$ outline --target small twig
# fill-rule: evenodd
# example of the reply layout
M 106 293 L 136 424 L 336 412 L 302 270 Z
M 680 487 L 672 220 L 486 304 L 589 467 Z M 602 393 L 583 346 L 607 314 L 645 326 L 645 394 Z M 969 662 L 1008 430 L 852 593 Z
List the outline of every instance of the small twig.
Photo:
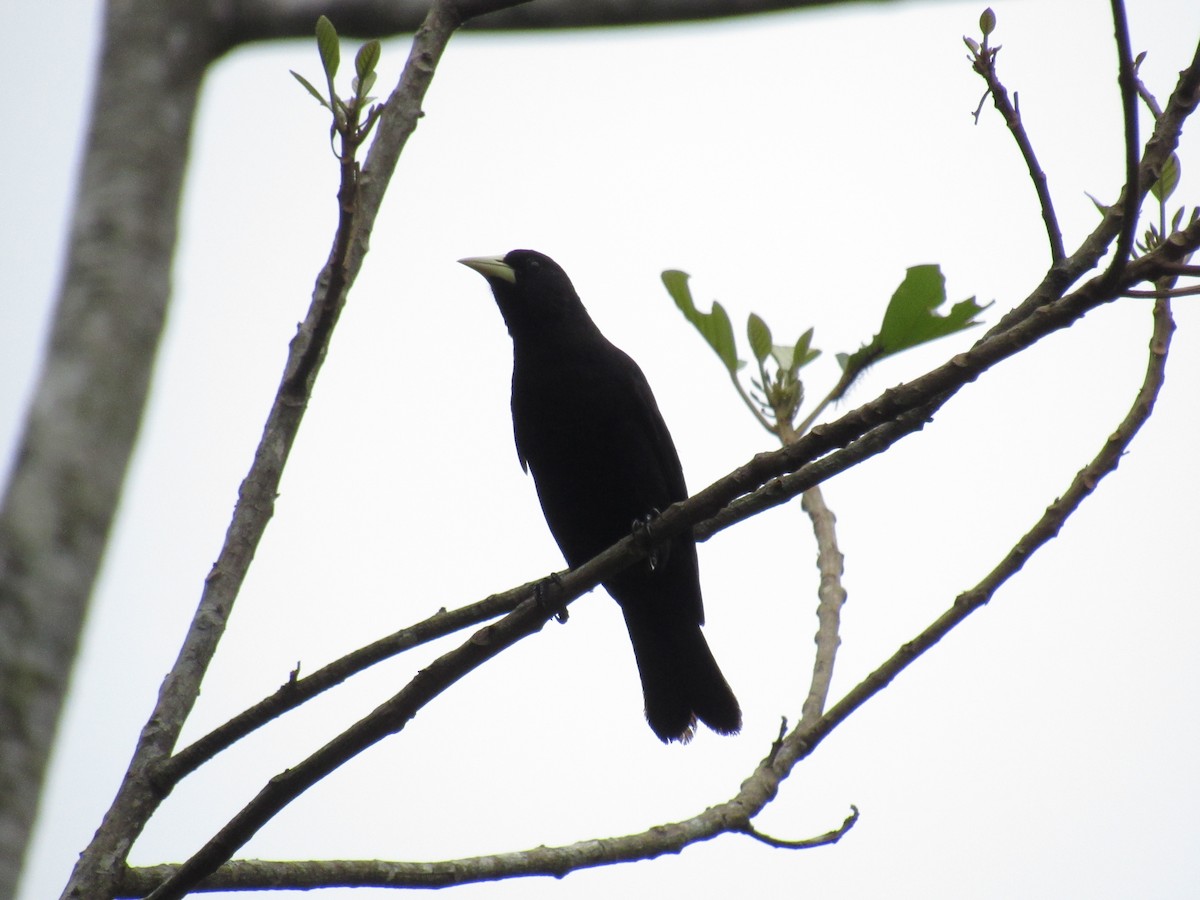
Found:
M 1151 291 L 1143 290 L 1126 290 L 1121 296 L 1132 298 L 1147 299 L 1166 299 L 1200 295 L 1200 285 Z
M 837 843 L 857 822 L 860 814 L 857 806 L 851 804 L 851 813 L 838 828 L 812 838 L 797 840 L 784 840 L 772 837 L 756 829 L 751 825 L 747 825 L 742 832 L 771 847 L 782 849 L 807 849 Z
M 971 47 L 973 68 L 985 81 L 996 108 L 1003 118 L 1017 144 L 1031 177 L 1038 199 L 1049 243 L 1052 266 L 1060 262 L 1066 256 L 1061 232 L 1048 186 L 1047 176 L 1040 166 L 1017 107 L 1009 101 L 1007 90 L 998 77 L 995 61 L 1000 47 L 990 48 L 984 46 L 977 51 Z M 986 98 L 986 94 L 980 104 L 980 109 Z M 975 112 L 978 120 L 979 110 Z
M 1148 89 L 1142 81 L 1139 76 L 1141 62 L 1144 60 L 1145 54 L 1144 52 L 1135 60 L 1133 77 L 1138 94 L 1151 112 L 1156 122 L 1161 116 L 1163 111 L 1156 98 Z

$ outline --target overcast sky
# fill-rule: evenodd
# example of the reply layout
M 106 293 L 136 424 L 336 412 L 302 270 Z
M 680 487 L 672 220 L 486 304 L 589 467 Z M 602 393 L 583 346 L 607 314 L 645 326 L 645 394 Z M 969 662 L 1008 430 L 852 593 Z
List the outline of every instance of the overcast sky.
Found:
M 748 311 L 762 314 L 782 342 L 812 326 L 824 357 L 807 370 L 809 394 L 822 396 L 838 374 L 833 356 L 867 341 L 908 265 L 940 263 L 952 301 L 977 295 L 989 324 L 1030 292 L 1048 263 L 1040 216 L 1018 152 L 990 103 L 977 127 L 970 118 L 984 89 L 964 58 L 983 3 L 855 7 L 673 28 L 454 38 L 388 196 L 283 483 L 281 499 L 184 740 L 191 740 L 276 688 L 299 662 L 304 673 L 394 629 L 562 567 L 512 443 L 508 404 L 511 346 L 485 283 L 455 259 L 532 246 L 562 263 L 603 331 L 643 365 L 672 431 L 694 492 L 773 444 L 736 399 L 717 360 L 675 309 L 658 278 L 667 267 L 690 271 L 698 302 L 723 301 L 741 335 Z M 454 891 L 464 897 L 758 896 L 976 898 L 1185 898 L 1200 885 L 1197 537 L 1200 315 L 1195 297 L 1176 303 L 1178 330 L 1160 406 L 1123 463 L 1052 542 L 980 612 L 844 725 L 792 776 L 758 825 L 784 839 L 828 831 L 857 803 L 863 818 L 837 847 L 790 853 L 730 835 L 654 862 Z M 287 71 L 320 77 L 314 45 L 295 42 L 238 51 L 213 69 L 202 97 L 184 203 L 172 307 L 148 414 L 92 612 L 21 900 L 55 897 L 108 805 L 201 591 L 336 221 L 334 164 L 323 113 Z M 448 693 L 406 728 L 329 778 L 260 832 L 241 857 L 444 859 L 629 833 L 692 815 L 729 797 L 768 749 L 782 716 L 797 720 L 811 664 L 816 578 L 811 529 L 795 503 L 700 545 L 710 642 L 746 713 L 743 734 L 664 748 L 645 726 L 634 665 L 616 606 L 600 590 L 574 604 L 568 626 L 551 625 Z M 1100 446 L 1128 409 L 1145 369 L 1149 303 L 1131 300 L 1101 310 L 964 389 L 923 432 L 825 487 L 838 521 L 849 591 L 832 699 L 837 699 L 989 572 Z M 3 73 L 16 104 L 0 154 L 0 265 L 10 278 L 0 309 L 0 437 L 11 454 L 57 281 L 98 33 L 93 4 L 63 1 L 8 10 Z M 1019 100 L 1072 250 L 1097 221 L 1088 193 L 1113 201 L 1124 169 L 1112 30 L 1104 0 L 997 1 L 1001 75 Z M 185 859 L 266 782 L 389 695 L 462 635 L 385 664 L 247 740 L 177 789 L 131 854 L 136 865 Z M 1129 5 L 1135 51 L 1148 50 L 1143 79 L 1163 102 L 1200 36 L 1200 6 L 1192 0 L 1143 0 Z M 978 330 L 878 364 L 840 408 L 847 409 L 967 348 Z M 1200 121 L 1185 129 L 1180 202 L 1200 203 Z M 397 78 L 409 41 L 385 43 L 379 91 Z

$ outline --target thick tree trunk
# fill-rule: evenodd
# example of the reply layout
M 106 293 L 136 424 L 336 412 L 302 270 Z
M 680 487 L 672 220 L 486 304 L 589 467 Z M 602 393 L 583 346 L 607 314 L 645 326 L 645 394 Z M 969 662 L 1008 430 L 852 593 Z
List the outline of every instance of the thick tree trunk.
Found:
M 188 27 L 186 4 L 139 0 L 110 5 L 82 173 L 77 191 L 70 244 L 49 341 L 0 515 L 0 897 L 13 897 L 89 596 L 97 575 L 142 416 L 165 315 L 180 196 L 196 99 L 203 72 L 212 55 L 195 40 L 200 31 Z

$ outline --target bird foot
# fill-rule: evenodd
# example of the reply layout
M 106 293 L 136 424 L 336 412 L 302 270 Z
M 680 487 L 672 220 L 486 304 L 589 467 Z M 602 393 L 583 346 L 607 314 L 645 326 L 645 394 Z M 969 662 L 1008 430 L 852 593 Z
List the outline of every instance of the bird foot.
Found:
M 653 507 L 649 512 L 632 522 L 632 534 L 639 543 L 647 549 L 647 565 L 652 572 L 657 570 L 666 563 L 670 550 L 670 542 L 657 542 L 652 534 L 651 523 L 660 516 L 660 511 Z
M 547 612 L 552 612 L 554 619 L 562 625 L 569 620 L 569 612 L 567 606 L 558 600 L 557 593 L 552 594 L 547 589 L 548 584 L 552 584 L 557 588 L 561 588 L 561 578 L 559 573 L 553 573 L 534 586 L 534 596 L 540 608 Z

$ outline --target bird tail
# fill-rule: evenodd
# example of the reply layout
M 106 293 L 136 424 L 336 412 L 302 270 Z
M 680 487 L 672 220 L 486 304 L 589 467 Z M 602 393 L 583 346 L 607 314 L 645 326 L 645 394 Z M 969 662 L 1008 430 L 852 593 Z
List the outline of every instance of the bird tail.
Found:
M 720 734 L 735 734 L 741 729 L 741 711 L 737 700 L 719 668 L 698 624 L 668 620 L 645 609 L 631 606 L 623 609 L 643 688 L 646 718 L 652 730 L 663 742 L 676 741 L 687 743 L 694 733 L 698 719 Z

